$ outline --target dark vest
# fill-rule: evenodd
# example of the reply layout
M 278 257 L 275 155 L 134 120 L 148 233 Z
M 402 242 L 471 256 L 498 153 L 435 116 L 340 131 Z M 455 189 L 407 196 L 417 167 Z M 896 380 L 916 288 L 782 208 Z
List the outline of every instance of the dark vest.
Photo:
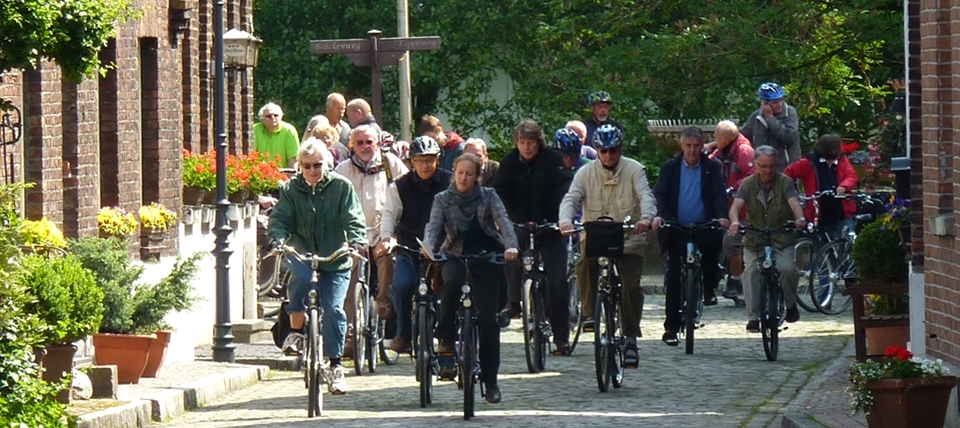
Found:
M 794 218 L 786 198 L 786 194 L 793 183 L 787 176 L 778 173 L 769 194 L 769 199 L 765 202 L 761 202 L 760 191 L 760 175 L 756 174 L 744 180 L 741 185 L 741 190 L 750 196 L 746 199 L 747 214 L 747 222 L 752 226 L 758 228 L 775 228 Z M 743 238 L 743 246 L 754 251 L 761 251 L 764 245 L 764 239 L 755 233 L 749 232 Z M 795 242 L 794 234 L 784 232 L 773 235 L 772 240 L 775 247 L 778 251 Z
M 428 222 L 435 195 L 447 189 L 451 183 L 452 173 L 443 169 L 438 169 L 432 178 L 425 182 L 418 177 L 415 171 L 411 171 L 396 181 L 397 190 L 403 207 L 401 215 L 398 221 L 395 235 L 399 244 L 414 248 L 418 248 L 417 238 L 422 239 L 425 227 Z

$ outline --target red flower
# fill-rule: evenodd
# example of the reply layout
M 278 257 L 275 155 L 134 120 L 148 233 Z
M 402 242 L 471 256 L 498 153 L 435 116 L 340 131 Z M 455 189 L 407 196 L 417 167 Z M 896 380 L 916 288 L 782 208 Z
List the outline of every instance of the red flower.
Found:
M 843 153 L 848 155 L 853 152 L 859 149 L 860 147 L 858 143 L 856 142 L 841 142 L 842 149 Z
M 908 360 L 914 356 L 910 351 L 905 348 L 900 346 L 893 345 L 888 347 L 885 351 L 885 357 L 893 357 L 898 359 L 902 361 Z

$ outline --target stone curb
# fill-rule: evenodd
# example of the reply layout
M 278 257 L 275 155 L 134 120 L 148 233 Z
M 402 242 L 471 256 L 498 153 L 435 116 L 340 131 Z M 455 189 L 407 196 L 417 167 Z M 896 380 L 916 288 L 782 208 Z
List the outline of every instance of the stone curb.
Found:
M 97 428 L 150 427 L 152 421 L 162 422 L 181 416 L 187 411 L 196 409 L 203 405 L 231 392 L 237 391 L 265 379 L 269 374 L 270 367 L 261 365 L 255 366 L 234 368 L 227 372 L 211 375 L 198 380 L 150 394 L 142 399 L 109 409 L 84 415 L 79 418 L 77 428 Z
M 827 366 L 823 373 L 815 377 L 806 384 L 797 395 L 793 402 L 792 408 L 784 411 L 782 421 L 782 428 L 824 428 L 825 426 L 815 420 L 810 412 L 803 409 L 796 408 L 809 401 L 811 395 L 820 389 L 822 384 L 828 381 L 849 362 L 843 357 L 852 353 L 854 348 L 854 342 L 851 338 L 835 360 Z

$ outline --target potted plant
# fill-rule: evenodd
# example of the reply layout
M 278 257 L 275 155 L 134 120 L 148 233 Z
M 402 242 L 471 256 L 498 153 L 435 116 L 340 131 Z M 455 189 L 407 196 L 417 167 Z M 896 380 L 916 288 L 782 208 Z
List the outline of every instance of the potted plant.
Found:
M 854 413 L 865 413 L 869 428 L 929 427 L 943 427 L 948 403 L 951 391 L 957 384 L 957 377 L 947 375 L 948 371 L 939 359 L 935 361 L 917 358 L 904 347 L 892 346 L 886 350 L 884 359 L 878 361 L 870 360 L 852 364 L 849 369 L 852 386 L 848 389 L 853 399 Z
M 216 185 L 216 164 L 215 151 L 210 151 L 203 154 L 192 154 L 188 149 L 183 149 L 183 192 L 182 196 L 184 205 L 196 205 L 202 202 L 209 203 L 213 203 L 212 199 Z M 205 197 L 210 194 L 211 200 Z
M 191 283 L 199 269 L 198 263 L 205 253 L 197 253 L 185 259 L 178 259 L 170 273 L 157 284 L 142 284 L 143 267 L 132 263 L 128 255 L 129 242 L 113 238 L 109 239 L 92 237 L 71 241 L 71 250 L 93 273 L 104 294 L 103 305 L 104 316 L 98 334 L 94 336 L 95 357 L 98 364 L 117 364 L 120 383 L 136 383 L 144 373 L 149 357 L 155 353 L 151 346 L 155 344 L 155 332 L 170 328 L 162 321 L 170 312 L 188 310 L 196 300 Z M 162 357 L 164 352 L 158 352 L 156 356 Z
M 226 160 L 227 170 L 227 193 L 229 202 L 238 203 L 245 201 L 248 197 L 249 191 L 250 171 L 245 160 L 241 157 L 229 155 Z
M 66 247 L 67 243 L 60 229 L 52 222 L 45 217 L 40 220 L 23 220 L 20 225 L 19 231 L 24 246 L 31 251 L 43 251 L 51 249 L 62 249 Z
M 140 250 L 141 256 L 141 260 L 159 259 L 163 246 L 164 233 L 170 228 L 176 225 L 177 217 L 176 213 L 157 202 L 153 202 L 148 205 L 141 206 L 138 212 L 141 225 L 141 246 Z
M 120 207 L 102 207 L 98 213 L 97 217 L 99 234 L 104 237 L 114 237 L 125 238 L 133 234 L 137 228 L 137 220 L 133 214 Z
M 248 189 L 252 195 L 265 195 L 276 191 L 281 184 L 289 179 L 286 174 L 281 173 L 275 157 L 272 160 L 270 156 L 253 151 L 245 157 L 246 161 L 246 167 L 249 172 Z
M 73 369 L 73 359 L 78 347 L 72 344 L 98 331 L 103 315 L 103 292 L 97 285 L 93 275 L 76 257 L 69 255 L 51 260 L 43 255 L 29 254 L 20 258 L 19 262 L 23 269 L 22 281 L 26 286 L 31 301 L 24 307 L 28 312 L 37 314 L 42 322 L 43 340 L 46 349 L 40 354 L 44 368 L 43 379 L 52 383 L 60 383 Z M 70 394 L 69 388 L 58 393 L 58 400 L 65 403 L 69 402 Z

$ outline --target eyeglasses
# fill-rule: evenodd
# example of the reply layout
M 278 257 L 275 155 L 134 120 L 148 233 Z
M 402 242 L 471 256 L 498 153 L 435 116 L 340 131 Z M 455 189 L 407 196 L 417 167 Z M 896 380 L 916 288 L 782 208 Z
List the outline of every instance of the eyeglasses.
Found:
M 360 141 L 355 141 L 355 143 L 354 144 L 358 146 L 368 145 L 372 145 L 376 144 L 376 142 L 372 140 L 358 140 Z
M 614 148 L 609 148 L 599 149 L 598 152 L 605 155 L 608 154 L 614 154 L 620 152 L 620 147 L 616 147 Z
M 433 164 L 437 162 L 437 158 L 435 157 L 423 157 L 420 156 L 412 158 L 412 162 L 415 164 L 422 165 L 429 165 Z
M 277 114 L 265 114 L 264 117 L 267 118 L 271 118 L 278 117 L 281 115 Z
M 320 169 L 323 165 L 323 162 L 316 162 L 318 163 L 308 164 L 302 164 L 301 167 L 304 170 Z

